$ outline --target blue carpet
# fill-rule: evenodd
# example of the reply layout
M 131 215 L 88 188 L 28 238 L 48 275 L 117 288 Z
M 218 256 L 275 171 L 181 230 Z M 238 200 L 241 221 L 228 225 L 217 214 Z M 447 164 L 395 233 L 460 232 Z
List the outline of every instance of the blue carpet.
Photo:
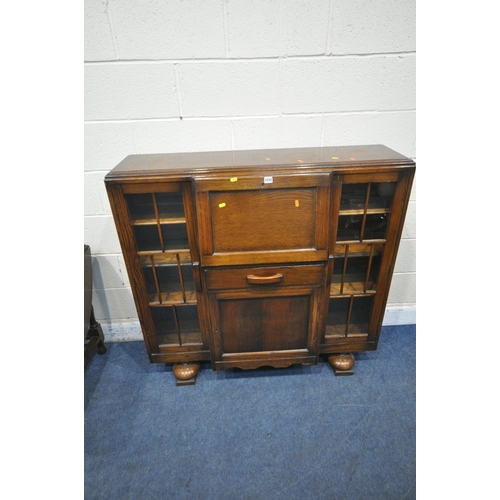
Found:
M 356 354 L 355 375 L 336 378 L 324 359 L 316 366 L 299 366 L 282 369 L 267 368 L 253 371 L 212 372 L 210 365 L 203 365 L 195 386 L 176 387 L 171 366 L 150 364 L 143 342 L 107 343 L 108 352 L 103 356 L 96 355 L 85 372 L 85 498 L 113 500 L 187 499 L 230 500 L 356 499 L 413 500 L 416 494 L 415 363 L 416 325 L 383 327 L 378 351 Z

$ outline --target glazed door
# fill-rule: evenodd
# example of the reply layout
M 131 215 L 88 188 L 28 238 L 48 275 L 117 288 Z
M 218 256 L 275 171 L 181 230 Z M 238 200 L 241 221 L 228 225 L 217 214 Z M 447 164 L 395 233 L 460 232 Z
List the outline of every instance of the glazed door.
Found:
M 118 231 L 137 309 L 150 359 L 163 362 L 191 359 L 209 359 L 208 344 L 203 333 L 203 298 L 199 295 L 200 281 L 196 246 L 191 243 L 195 239 L 190 221 L 194 210 L 190 183 L 175 183 L 127 184 L 122 186 L 108 185 L 108 191 L 116 217 Z
M 321 348 L 322 352 L 336 352 L 375 349 L 380 331 L 404 219 L 413 174 L 406 172 L 393 172 L 381 174 L 365 174 L 340 176 L 333 181 L 334 213 L 332 219 L 335 223 L 333 230 L 335 238 L 330 266 L 330 290 L 326 325 Z

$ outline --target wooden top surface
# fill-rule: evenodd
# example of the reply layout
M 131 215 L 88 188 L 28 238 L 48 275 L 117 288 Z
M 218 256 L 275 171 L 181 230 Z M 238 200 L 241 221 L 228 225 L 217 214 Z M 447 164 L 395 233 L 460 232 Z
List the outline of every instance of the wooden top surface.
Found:
M 274 149 L 230 151 L 150 154 L 132 155 L 128 156 L 106 175 L 106 180 L 115 180 L 135 176 L 143 177 L 178 174 L 197 174 L 219 170 L 243 169 L 249 167 L 263 166 L 271 168 L 326 166 L 338 168 L 360 166 L 364 164 L 405 165 L 411 166 L 415 163 L 410 159 L 382 145 L 363 145 L 361 146 L 345 146 L 331 147 Z

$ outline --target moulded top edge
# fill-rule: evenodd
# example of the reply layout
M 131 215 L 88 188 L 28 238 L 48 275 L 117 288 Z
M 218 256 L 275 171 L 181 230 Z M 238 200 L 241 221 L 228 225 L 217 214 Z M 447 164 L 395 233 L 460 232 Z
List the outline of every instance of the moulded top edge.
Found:
M 106 179 L 121 178 L 137 175 L 149 177 L 161 174 L 173 175 L 177 173 L 185 175 L 207 173 L 217 170 L 238 170 L 258 167 L 285 168 L 306 168 L 317 167 L 338 168 L 361 167 L 369 165 L 404 166 L 414 166 L 414 161 L 382 145 L 366 145 L 364 146 L 350 146 L 253 150 L 183 153 L 137 154 L 128 156 L 106 175 Z

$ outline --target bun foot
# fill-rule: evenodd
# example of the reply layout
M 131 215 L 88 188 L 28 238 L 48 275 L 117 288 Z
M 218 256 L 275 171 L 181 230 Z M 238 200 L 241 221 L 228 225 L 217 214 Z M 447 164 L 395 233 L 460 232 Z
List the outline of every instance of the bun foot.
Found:
M 196 382 L 196 377 L 199 371 L 200 367 L 198 363 L 176 363 L 173 367 L 173 373 L 177 379 L 176 384 L 177 386 L 186 385 L 194 385 Z
M 353 375 L 355 373 L 352 369 L 355 363 L 355 357 L 350 353 L 344 353 L 342 354 L 335 354 L 328 357 L 328 361 L 334 371 L 334 375 L 339 376 Z

